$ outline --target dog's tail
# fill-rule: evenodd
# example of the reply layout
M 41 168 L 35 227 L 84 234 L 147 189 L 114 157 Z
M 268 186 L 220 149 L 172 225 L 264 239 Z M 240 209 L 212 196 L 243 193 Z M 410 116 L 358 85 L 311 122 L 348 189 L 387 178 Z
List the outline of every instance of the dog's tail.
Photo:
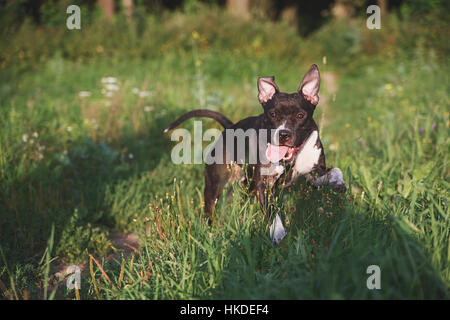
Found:
M 194 117 L 204 117 L 211 118 L 219 122 L 225 129 L 229 128 L 233 125 L 232 121 L 227 118 L 223 115 L 217 112 L 209 110 L 203 109 L 198 109 L 189 112 L 181 116 L 176 120 L 169 125 L 164 131 L 164 132 L 168 132 L 168 131 L 173 129 L 186 120 L 191 118 Z

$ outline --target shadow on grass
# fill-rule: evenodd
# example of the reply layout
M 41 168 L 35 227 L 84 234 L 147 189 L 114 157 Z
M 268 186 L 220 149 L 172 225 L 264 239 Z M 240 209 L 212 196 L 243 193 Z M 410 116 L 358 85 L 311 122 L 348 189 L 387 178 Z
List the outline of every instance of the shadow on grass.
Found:
M 103 266 L 113 283 L 101 279 L 101 270 L 95 268 L 95 276 L 102 285 L 101 298 L 108 299 L 449 299 L 445 283 L 431 262 L 431 257 L 419 236 L 405 225 L 387 208 L 382 208 L 384 213 L 376 212 L 373 207 L 360 204 L 344 195 L 333 193 L 330 189 L 313 190 L 306 186 L 280 196 L 279 207 L 287 224 L 288 235 L 276 249 L 269 239 L 268 223 L 263 221 L 261 212 L 253 200 L 240 195 L 233 198 L 231 202 L 224 201 L 218 202 L 214 227 L 209 227 L 202 218 L 198 206 L 188 208 L 175 205 L 170 210 L 168 203 L 185 203 L 191 195 L 186 195 L 183 186 L 173 200 L 165 197 L 151 209 L 150 218 L 138 226 L 142 249 L 136 257 L 105 262 Z M 380 278 L 381 290 L 368 290 L 367 282 L 371 274 L 367 273 L 368 266 L 378 265 L 381 271 Z M 94 298 L 88 294 L 89 285 L 85 285 L 82 298 Z M 188 169 L 181 176 L 185 178 L 191 176 Z M 124 275 L 121 287 L 119 279 L 124 270 Z M 89 272 L 83 276 L 89 278 Z
M 26 288 L 33 288 L 38 280 L 42 278 L 43 265 L 41 259 L 47 244 L 53 224 L 55 228 L 54 249 L 51 256 L 59 256 L 58 263 L 77 263 L 87 259 L 87 253 L 103 256 L 112 251 L 108 235 L 111 231 L 120 229 L 127 221 L 118 222 L 111 213 L 112 202 L 104 200 L 107 194 L 114 193 L 114 187 L 124 181 L 130 180 L 155 169 L 166 155 L 170 155 L 168 139 L 162 130 L 176 116 L 170 112 L 161 118 L 157 121 L 152 121 L 146 129 L 138 134 L 123 134 L 118 140 L 111 143 L 100 141 L 96 143 L 88 136 L 70 142 L 68 150 L 54 155 L 51 160 L 35 164 L 30 168 L 22 167 L 17 170 L 18 174 L 1 184 L 0 209 L 2 217 L 0 221 L 0 242 L 9 271 L 14 275 L 16 289 L 20 291 Z M 0 269 L 0 278 L 5 284 L 10 282 L 5 262 L 1 258 Z
M 201 298 L 226 299 L 448 299 L 449 295 L 445 283 L 431 263 L 431 258 L 423 244 L 415 233 L 390 213 L 388 208 L 384 208 L 386 214 L 373 215 L 368 207 L 359 207 L 345 199 L 343 206 L 339 208 L 337 198 L 331 199 L 333 209 L 323 209 L 325 200 L 315 201 L 322 198 L 323 191 L 313 191 L 308 199 L 296 200 L 296 212 L 291 214 L 287 237 L 283 240 L 278 248 L 274 248 L 270 242 L 267 229 L 263 235 L 259 232 L 241 234 L 227 250 L 227 262 L 222 274 L 221 285 Z M 368 266 L 376 265 L 381 268 L 380 279 L 381 289 L 368 290 L 367 283 L 373 272 L 367 272 Z

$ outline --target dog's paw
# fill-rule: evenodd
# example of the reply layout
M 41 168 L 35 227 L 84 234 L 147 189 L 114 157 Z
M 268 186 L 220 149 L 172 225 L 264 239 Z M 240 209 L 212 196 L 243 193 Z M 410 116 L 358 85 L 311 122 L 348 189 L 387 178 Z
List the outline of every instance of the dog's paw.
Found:
M 336 190 L 339 192 L 344 192 L 346 191 L 346 187 L 342 172 L 339 168 L 333 168 L 327 174 L 329 178 L 328 179 L 329 184 Z
M 316 187 L 321 186 L 328 184 L 333 187 L 333 188 L 339 192 L 344 192 L 346 191 L 346 187 L 342 172 L 339 168 L 332 168 L 331 170 L 327 172 L 327 174 L 320 177 L 314 180 L 314 184 Z
M 286 232 L 283 225 L 281 220 L 278 214 L 277 214 L 270 228 L 270 237 L 272 240 L 273 244 L 277 246 L 286 235 Z

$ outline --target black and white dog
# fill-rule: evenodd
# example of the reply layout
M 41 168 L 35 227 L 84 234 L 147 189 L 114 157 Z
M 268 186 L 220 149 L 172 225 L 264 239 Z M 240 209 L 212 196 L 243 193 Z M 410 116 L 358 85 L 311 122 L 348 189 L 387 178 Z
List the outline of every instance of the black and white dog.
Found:
M 248 185 L 252 191 L 257 193 L 263 211 L 268 217 L 271 211 L 268 202 L 269 197 L 273 196 L 275 189 L 281 182 L 285 186 L 292 185 L 298 177 L 304 176 L 313 181 L 316 186 L 328 183 L 340 191 L 346 190 L 341 170 L 337 168 L 326 170 L 324 150 L 319 137 L 318 127 L 313 118 L 313 114 L 319 101 L 320 74 L 317 65 L 312 65 L 304 77 L 297 92 L 291 94 L 280 92 L 273 77 L 258 78 L 258 99 L 265 111 L 261 115 L 246 118 L 234 124 L 222 114 L 208 110 L 195 110 L 185 114 L 169 125 L 165 132 L 174 128 L 187 119 L 194 117 L 208 117 L 216 120 L 225 128 L 208 157 L 223 160 L 205 164 L 205 188 L 204 193 L 205 211 L 210 223 L 213 216 L 213 210 L 223 188 L 230 180 L 239 179 Z M 228 135 L 229 130 L 234 131 L 256 133 L 248 135 L 245 141 L 245 159 L 238 157 L 236 135 Z M 271 229 L 271 235 L 274 242 L 278 243 L 284 235 L 284 229 L 277 214 Z M 262 133 L 270 131 L 265 144 L 258 143 Z M 252 154 L 256 154 L 256 162 L 244 165 Z M 314 171 L 319 177 L 315 179 L 311 178 Z M 254 146 L 258 146 L 256 152 Z

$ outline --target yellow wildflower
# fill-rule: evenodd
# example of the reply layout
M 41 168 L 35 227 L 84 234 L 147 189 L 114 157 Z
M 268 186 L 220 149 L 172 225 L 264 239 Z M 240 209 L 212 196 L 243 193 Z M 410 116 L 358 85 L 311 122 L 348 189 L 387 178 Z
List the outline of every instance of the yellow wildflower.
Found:
M 192 38 L 197 40 L 200 39 L 200 36 L 198 32 L 194 30 L 192 33 Z

